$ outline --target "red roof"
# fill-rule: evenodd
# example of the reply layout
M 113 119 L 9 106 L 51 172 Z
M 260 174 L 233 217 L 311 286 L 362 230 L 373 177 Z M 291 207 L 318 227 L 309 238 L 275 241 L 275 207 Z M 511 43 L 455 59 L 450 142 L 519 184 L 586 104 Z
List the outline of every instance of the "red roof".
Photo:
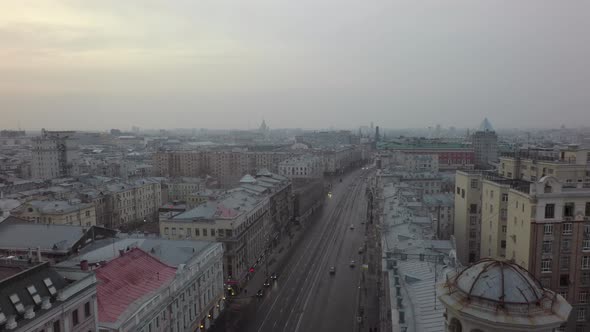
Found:
M 97 294 L 99 322 L 116 322 L 121 314 L 133 303 L 139 299 L 153 292 L 174 278 L 176 269 L 165 264 L 140 249 L 136 248 L 109 262 L 105 265 L 95 270 L 98 281 Z

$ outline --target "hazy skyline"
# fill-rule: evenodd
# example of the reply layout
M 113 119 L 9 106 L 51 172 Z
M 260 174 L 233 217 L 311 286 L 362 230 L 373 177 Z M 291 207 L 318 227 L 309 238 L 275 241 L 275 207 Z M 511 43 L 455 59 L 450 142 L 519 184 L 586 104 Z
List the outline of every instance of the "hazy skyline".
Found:
M 496 128 L 577 126 L 590 125 L 590 65 L 590 3 L 583 1 L 408 1 L 262 0 L 240 1 L 215 0 L 179 1 L 75 1 L 57 0 L 37 1 L 2 1 L 0 16 L 0 127 L 96 129 L 140 127 L 147 128 L 253 128 L 264 118 L 271 127 L 303 127 L 308 128 L 351 127 L 372 122 L 388 128 L 441 126 L 475 127 L 487 116 Z

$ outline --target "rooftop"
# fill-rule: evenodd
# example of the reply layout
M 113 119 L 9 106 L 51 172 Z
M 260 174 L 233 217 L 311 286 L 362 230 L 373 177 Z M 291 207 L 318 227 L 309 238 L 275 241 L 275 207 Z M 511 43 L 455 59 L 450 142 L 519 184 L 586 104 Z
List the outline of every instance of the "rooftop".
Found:
M 95 270 L 96 276 L 99 281 L 97 289 L 98 291 L 98 314 L 100 322 L 113 323 L 117 322 L 124 313 L 133 311 L 135 309 L 129 307 L 140 299 L 153 293 L 173 279 L 176 273 L 176 269 L 163 263 L 140 249 L 135 248 L 131 250 L 124 255 L 109 262 L 105 265 Z

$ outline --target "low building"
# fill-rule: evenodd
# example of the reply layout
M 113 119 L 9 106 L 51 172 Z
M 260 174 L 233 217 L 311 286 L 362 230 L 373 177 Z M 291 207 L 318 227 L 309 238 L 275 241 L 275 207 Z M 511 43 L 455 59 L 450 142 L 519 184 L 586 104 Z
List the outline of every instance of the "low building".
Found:
M 4 222 L 0 223 L 0 255 L 7 256 L 13 256 L 23 260 L 39 258 L 53 262 L 61 261 L 76 253 L 85 246 L 96 240 L 115 237 L 116 231 L 94 226 L 86 227 L 86 226 L 43 224 L 31 223 L 12 216 L 7 218 Z
M 73 269 L 52 267 L 47 263 L 29 263 L 12 260 L 0 260 L 0 330 L 5 331 L 16 331 L 29 332 L 48 331 L 53 332 L 68 331 L 77 332 L 98 331 L 97 320 L 97 313 L 98 307 L 96 297 L 97 292 L 96 288 L 97 282 L 94 273 Z
M 73 259 L 60 263 L 60 266 L 78 266 L 82 269 L 93 269 L 98 280 L 98 323 L 100 331 L 205 331 L 224 309 L 224 298 L 222 263 L 223 252 L 222 245 L 214 242 L 165 240 L 153 238 L 121 238 L 114 241 L 106 241 L 98 242 L 86 249 Z
M 87 227 L 96 225 L 96 212 L 94 204 L 84 203 L 78 200 L 63 201 L 55 200 L 33 200 L 25 203 L 11 211 L 11 215 L 15 216 L 21 219 L 36 223 L 87 226 Z

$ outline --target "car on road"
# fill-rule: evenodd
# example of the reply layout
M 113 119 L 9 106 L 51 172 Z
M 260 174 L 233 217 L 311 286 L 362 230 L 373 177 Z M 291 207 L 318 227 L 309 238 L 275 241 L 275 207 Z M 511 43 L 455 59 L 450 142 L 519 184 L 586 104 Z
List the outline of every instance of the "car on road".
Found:
M 269 279 L 266 279 L 264 282 L 263 286 L 266 287 L 270 287 L 270 284 Z
M 354 224 L 351 224 L 350 227 L 351 231 L 352 230 L 355 228 Z
M 351 260 L 350 263 L 350 267 L 355 267 L 356 264 L 354 260 Z
M 333 274 L 331 275 L 335 274 L 335 270 L 336 271 L 334 266 L 331 266 L 329 269 L 329 274 Z
M 264 290 L 263 289 L 259 289 L 257 293 L 256 292 L 256 297 L 260 297 L 259 298 L 263 297 L 264 293 Z
M 276 273 L 272 273 L 270 277 L 272 281 L 273 280 L 277 280 L 278 278 L 278 274 Z

